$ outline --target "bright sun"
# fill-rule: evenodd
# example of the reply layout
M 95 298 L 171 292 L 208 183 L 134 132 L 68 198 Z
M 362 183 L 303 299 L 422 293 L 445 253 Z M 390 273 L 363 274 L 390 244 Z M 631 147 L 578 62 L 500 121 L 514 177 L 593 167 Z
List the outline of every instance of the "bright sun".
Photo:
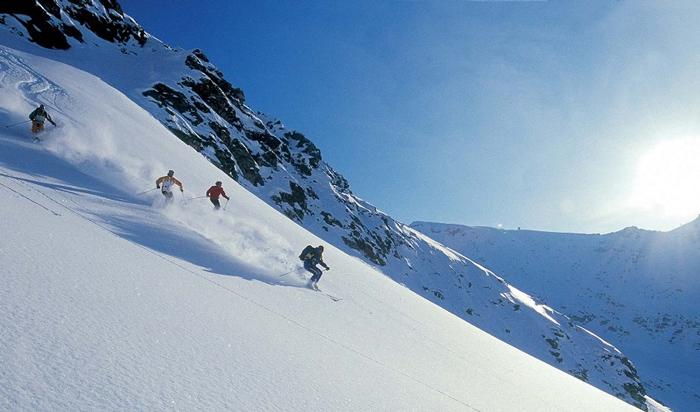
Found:
M 665 141 L 655 146 L 642 157 L 638 165 L 637 174 L 632 197 L 632 205 L 646 209 L 655 209 L 666 215 L 675 216 L 682 216 L 700 213 L 700 138 L 688 138 Z

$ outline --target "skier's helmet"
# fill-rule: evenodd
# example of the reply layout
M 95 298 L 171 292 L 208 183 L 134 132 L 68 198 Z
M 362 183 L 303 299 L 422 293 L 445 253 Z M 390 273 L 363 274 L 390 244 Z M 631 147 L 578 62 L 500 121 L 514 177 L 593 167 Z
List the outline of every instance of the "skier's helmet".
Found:
M 221 186 L 222 184 L 222 182 L 220 181 L 216 181 L 215 184 L 217 186 Z
M 325 250 L 324 249 L 324 246 L 323 245 L 319 245 L 317 249 L 321 251 Z
M 173 170 L 169 170 L 167 174 L 167 175 L 172 177 L 174 175 L 174 171 Z

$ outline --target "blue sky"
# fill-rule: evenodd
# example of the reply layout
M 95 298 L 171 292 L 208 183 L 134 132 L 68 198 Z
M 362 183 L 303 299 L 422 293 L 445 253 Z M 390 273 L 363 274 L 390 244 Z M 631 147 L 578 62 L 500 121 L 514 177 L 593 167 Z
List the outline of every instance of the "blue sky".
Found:
M 173 47 L 200 48 L 234 86 L 244 89 L 249 107 L 276 117 L 315 142 L 328 163 L 349 180 L 353 192 L 405 224 L 417 220 L 565 232 L 606 233 L 629 226 L 668 231 L 699 216 L 700 207 L 700 121 L 700 38 L 697 27 L 700 6 L 697 1 L 607 0 L 530 2 L 498 1 L 267 1 L 121 0 L 122 8 L 150 33 Z

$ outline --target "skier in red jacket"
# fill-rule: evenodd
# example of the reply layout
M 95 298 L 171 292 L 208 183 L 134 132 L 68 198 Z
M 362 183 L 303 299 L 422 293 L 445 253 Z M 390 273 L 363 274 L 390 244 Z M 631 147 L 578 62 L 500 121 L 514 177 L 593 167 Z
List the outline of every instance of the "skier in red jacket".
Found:
M 214 210 L 218 210 L 220 207 L 219 197 L 222 196 L 228 200 L 231 200 L 226 194 L 222 186 L 222 181 L 217 181 L 214 186 L 211 187 L 207 190 L 206 195 L 210 200 L 214 206 Z

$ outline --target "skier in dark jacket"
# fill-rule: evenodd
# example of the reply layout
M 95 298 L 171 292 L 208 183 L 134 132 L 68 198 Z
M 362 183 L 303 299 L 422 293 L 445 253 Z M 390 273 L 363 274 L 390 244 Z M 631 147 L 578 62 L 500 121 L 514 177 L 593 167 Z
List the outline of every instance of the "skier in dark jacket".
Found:
M 322 255 L 324 248 L 322 245 L 315 248 L 307 248 L 301 257 L 304 263 L 304 268 L 313 274 L 308 283 L 308 286 L 318 291 L 317 284 L 322 275 L 322 271 L 315 265 L 319 264 L 327 270 L 331 269 L 323 260 Z
M 32 121 L 32 126 L 31 130 L 33 134 L 37 133 L 44 130 L 44 121 L 47 120 L 54 126 L 57 124 L 52 120 L 50 116 L 47 112 L 44 105 L 42 103 L 40 106 L 30 113 L 29 117 Z

